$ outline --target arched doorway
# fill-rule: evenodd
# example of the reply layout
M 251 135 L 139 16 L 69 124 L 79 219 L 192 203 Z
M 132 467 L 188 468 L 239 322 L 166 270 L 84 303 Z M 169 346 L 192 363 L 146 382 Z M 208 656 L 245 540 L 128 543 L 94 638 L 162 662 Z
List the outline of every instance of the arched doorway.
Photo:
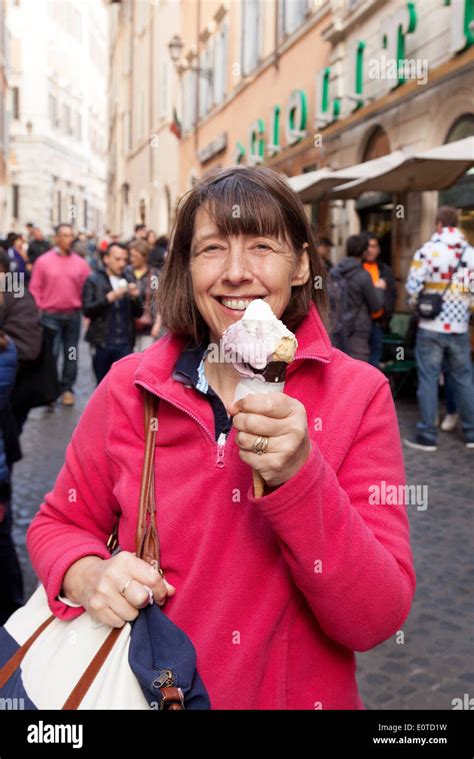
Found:
M 453 206 L 459 210 L 459 226 L 465 235 L 470 244 L 474 246 L 474 169 L 470 168 L 451 188 L 439 192 L 439 205 L 448 205 Z M 474 136 L 474 113 L 466 113 L 457 119 L 451 127 L 446 138 L 445 143 L 451 143 L 469 137 Z
M 381 250 L 380 259 L 392 266 L 392 220 L 394 205 L 392 196 L 386 193 L 370 191 L 361 194 L 355 203 L 355 208 L 359 216 L 361 231 L 370 232 L 376 235 L 379 240 Z M 361 163 L 379 158 L 391 152 L 390 142 L 387 134 L 381 126 L 376 126 L 370 134 L 363 150 Z

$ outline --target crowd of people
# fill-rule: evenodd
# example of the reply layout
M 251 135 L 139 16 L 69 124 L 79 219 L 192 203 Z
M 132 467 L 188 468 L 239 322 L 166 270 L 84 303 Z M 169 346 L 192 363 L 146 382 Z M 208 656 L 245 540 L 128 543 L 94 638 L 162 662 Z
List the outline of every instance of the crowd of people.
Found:
M 20 435 L 30 410 L 38 405 L 53 411 L 58 398 L 65 407 L 75 404 L 74 387 L 77 376 L 79 342 L 82 328 L 91 351 L 92 367 L 98 384 L 114 362 L 132 351 L 141 351 L 162 334 L 161 319 L 155 308 L 154 292 L 166 255 L 168 241 L 166 237 L 159 238 L 141 224 L 136 225 L 133 237 L 124 243 L 109 233 L 100 241 L 93 235 L 75 234 L 71 224 L 63 223 L 57 226 L 52 240 L 47 239 L 38 227 L 28 223 L 25 234 L 11 232 L 0 244 L 0 624 L 23 602 L 21 573 L 11 536 L 11 481 L 13 466 L 21 458 Z M 12 276 L 21 287 L 12 288 Z
M 444 205 L 438 209 L 433 236 L 415 253 L 405 285 L 408 301 L 414 308 L 411 333 L 415 332 L 414 349 L 418 379 L 417 395 L 420 412 L 420 420 L 414 432 L 403 441 L 409 447 L 430 452 L 437 451 L 437 428 L 452 433 L 461 421 L 466 448 L 474 449 L 474 391 L 469 324 L 474 302 L 474 251 L 458 227 L 458 215 L 456 209 Z M 353 357 L 383 369 L 382 358 L 384 333 L 390 330 L 390 322 L 395 310 L 398 295 L 395 278 L 388 264 L 380 260 L 380 244 L 375 234 L 350 235 L 346 243 L 346 257 L 336 265 L 332 264 L 330 254 L 332 243 L 328 238 L 320 238 L 319 251 L 328 272 L 328 288 L 331 305 L 331 331 L 333 344 Z M 427 299 L 437 299 L 438 311 L 429 314 L 417 305 L 422 292 Z M 441 422 L 439 413 L 439 379 L 444 381 L 446 416 Z

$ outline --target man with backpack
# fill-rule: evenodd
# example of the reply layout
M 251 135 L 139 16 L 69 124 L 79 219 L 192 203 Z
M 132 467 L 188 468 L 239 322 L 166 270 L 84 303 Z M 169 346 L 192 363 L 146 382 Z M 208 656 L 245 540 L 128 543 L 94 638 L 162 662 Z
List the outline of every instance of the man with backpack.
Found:
M 367 247 L 367 239 L 362 235 L 353 235 L 348 238 L 346 245 L 347 258 L 332 268 L 329 274 L 329 296 L 332 314 L 332 326 L 331 333 L 333 345 L 359 360 L 368 361 L 370 354 L 369 344 L 372 325 L 372 314 L 380 311 L 384 306 L 386 282 L 381 278 L 375 286 L 370 275 L 363 267 L 362 263 Z
M 443 365 L 449 374 L 462 423 L 466 447 L 474 450 L 474 391 L 469 330 L 470 309 L 474 307 L 474 250 L 467 242 L 457 226 L 458 221 L 456 208 L 444 206 L 437 211 L 435 234 L 415 253 L 406 284 L 406 289 L 412 300 L 416 300 L 419 319 L 415 351 L 418 374 L 418 400 L 421 418 L 413 435 L 404 441 L 409 447 L 426 451 L 437 451 L 437 436 L 436 419 L 438 408 L 438 384 Z

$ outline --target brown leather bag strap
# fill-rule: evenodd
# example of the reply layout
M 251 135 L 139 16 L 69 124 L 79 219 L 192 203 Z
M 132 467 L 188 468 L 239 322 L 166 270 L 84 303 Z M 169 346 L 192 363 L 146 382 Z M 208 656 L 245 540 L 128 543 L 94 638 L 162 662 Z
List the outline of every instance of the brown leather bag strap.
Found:
M 0 688 L 2 688 L 18 668 L 31 646 L 49 624 L 56 618 L 52 615 L 44 621 L 26 641 L 22 644 L 8 661 L 0 669 Z
M 89 689 L 117 640 L 123 628 L 113 628 L 110 632 L 105 640 L 84 672 L 62 707 L 62 710 L 77 710 L 79 706 Z
M 142 473 L 136 535 L 136 550 L 137 556 L 160 569 L 160 548 L 159 537 L 156 522 L 156 509 L 154 489 L 154 455 L 158 422 L 157 415 L 157 406 L 158 398 L 146 390 L 144 400 L 145 411 L 144 415 L 145 431 L 145 455 Z

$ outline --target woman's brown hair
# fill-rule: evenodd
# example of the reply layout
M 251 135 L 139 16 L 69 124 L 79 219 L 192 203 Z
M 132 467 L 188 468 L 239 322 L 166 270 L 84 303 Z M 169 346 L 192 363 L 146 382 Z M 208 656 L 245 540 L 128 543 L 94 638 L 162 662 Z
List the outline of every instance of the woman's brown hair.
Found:
M 171 235 L 167 259 L 160 275 L 157 295 L 159 311 L 165 327 L 172 333 L 192 338 L 196 344 L 208 338 L 208 329 L 194 302 L 190 269 L 191 247 L 196 210 L 204 205 L 222 236 L 253 235 L 274 237 L 289 244 L 298 257 L 303 253 L 303 243 L 308 243 L 310 274 L 307 284 L 292 287 L 292 293 L 287 307 L 281 319 L 289 329 L 294 329 L 307 314 L 311 303 L 315 303 L 322 318 L 326 322 L 328 303 L 324 283 L 326 270 L 316 249 L 316 241 L 302 203 L 281 174 L 265 167 L 235 166 L 228 168 L 211 170 L 204 175 L 193 188 L 183 195 L 179 203 Z
M 128 248 L 129 252 L 136 250 L 143 258 L 145 262 L 147 262 L 150 250 L 149 244 L 145 241 L 141 239 L 135 239 L 128 244 Z

